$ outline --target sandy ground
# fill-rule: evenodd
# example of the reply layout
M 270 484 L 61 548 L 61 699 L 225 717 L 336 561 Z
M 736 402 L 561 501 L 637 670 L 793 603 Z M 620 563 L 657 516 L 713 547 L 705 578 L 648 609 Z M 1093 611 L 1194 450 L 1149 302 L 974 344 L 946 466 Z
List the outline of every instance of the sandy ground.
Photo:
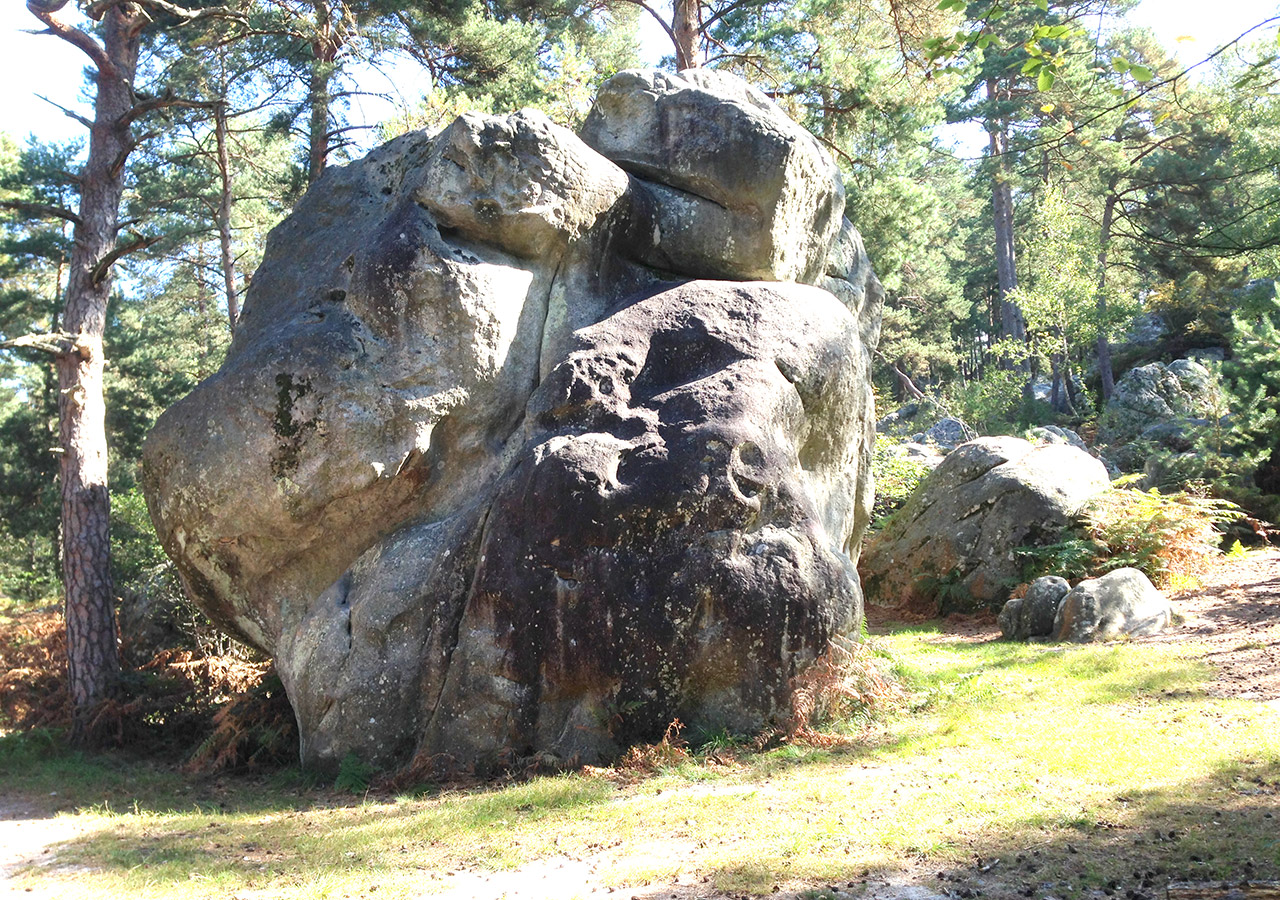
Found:
M 1144 641 L 1169 643 L 1194 642 L 1209 648 L 1204 658 L 1218 670 L 1212 690 L 1219 695 L 1280 705 L 1280 550 L 1268 550 L 1240 560 L 1224 560 L 1198 589 L 1171 598 L 1184 619 L 1180 627 Z M 580 898 L 622 900 L 730 900 L 693 875 L 673 883 L 632 888 L 606 888 L 596 874 L 610 867 L 622 851 L 634 862 L 636 855 L 648 855 L 660 863 L 693 851 L 676 840 L 649 848 L 619 847 L 580 857 L 563 857 L 541 860 L 511 872 L 457 870 L 435 874 L 440 892 L 430 895 L 445 900 L 531 900 Z M 54 887 L 48 892 L 14 890 L 9 879 L 19 868 L 34 865 L 57 867 L 57 845 L 75 838 L 88 827 L 69 816 L 59 817 L 32 804 L 10 801 L 0 794 L 0 897 L 51 898 L 62 896 Z M 778 898 L 859 896 L 868 900 L 950 900 L 964 893 L 942 894 L 919 885 L 909 871 L 890 881 L 851 882 L 835 885 L 816 885 L 802 892 L 779 891 Z M 994 617 L 955 617 L 944 624 L 943 641 L 986 641 L 1000 637 Z M 886 613 L 871 610 L 872 631 L 885 624 Z M 56 797 L 47 806 L 56 807 Z
M 45 898 L 61 898 L 63 892 L 51 889 L 47 892 L 42 890 L 18 891 L 10 887 L 11 876 L 19 869 L 35 864 L 52 868 L 57 867 L 57 845 L 74 839 L 86 831 L 88 826 L 71 816 L 59 816 L 29 803 L 12 800 L 0 794 L 0 897 L 20 897 L 41 900 Z

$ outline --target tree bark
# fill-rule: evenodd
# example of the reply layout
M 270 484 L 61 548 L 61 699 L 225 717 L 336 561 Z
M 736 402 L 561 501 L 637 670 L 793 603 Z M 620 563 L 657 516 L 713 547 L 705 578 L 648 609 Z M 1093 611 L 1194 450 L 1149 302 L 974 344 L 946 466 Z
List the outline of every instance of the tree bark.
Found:
M 672 30 L 676 52 L 676 69 L 680 70 L 698 67 L 700 63 L 697 56 L 696 47 L 697 37 L 700 29 L 699 16 L 700 4 L 699 0 L 673 0 L 673 9 Z
M 308 100 L 310 115 L 308 135 L 308 184 L 314 184 L 326 168 L 329 149 L 329 109 L 331 101 L 331 85 L 338 46 L 337 30 L 331 19 L 333 11 L 326 0 L 314 0 L 315 28 L 311 43 L 313 56 L 309 73 Z
M 59 414 L 62 544 L 69 682 L 74 709 L 73 738 L 84 739 L 87 714 L 113 691 L 120 671 L 110 563 L 108 478 L 105 421 L 103 338 L 111 283 L 110 266 L 102 266 L 116 248 L 119 208 L 124 186 L 124 163 L 133 147 L 128 121 L 134 102 L 131 85 L 136 74 L 143 14 L 129 5 L 112 6 L 101 16 L 100 46 L 90 47 L 91 38 L 57 20 L 54 14 L 31 4 L 30 8 L 54 33 L 84 50 L 94 59 L 95 102 L 88 154 L 81 178 L 79 222 L 75 225 L 61 327 L 72 339 L 70 348 L 56 355 L 59 390 Z
M 232 192 L 232 180 L 227 142 L 226 106 L 220 103 L 215 109 L 215 133 L 220 186 L 219 205 L 216 218 L 220 249 L 221 265 L 223 275 L 229 327 L 233 333 L 239 316 L 239 305 L 235 274 L 235 263 L 232 245 L 231 220 Z
M 1008 166 L 1008 122 L 996 114 L 994 106 L 999 97 L 999 87 L 996 79 L 989 79 L 986 84 L 988 102 L 992 105 L 992 113 L 988 121 L 989 144 L 993 167 L 992 182 L 992 201 L 1001 331 L 1003 337 L 1023 344 L 1026 339 L 1026 323 L 1022 311 L 1008 296 L 1017 288 L 1013 201 Z M 1001 367 L 1012 368 L 1007 361 Z
M 1114 376 L 1110 348 L 1106 333 L 1108 310 L 1105 292 L 1107 271 L 1109 240 L 1117 198 L 1114 193 L 1115 185 L 1114 181 L 1109 185 L 1100 228 L 1098 260 L 1098 284 L 1096 298 L 1096 308 L 1098 320 L 1097 354 L 1102 396 L 1104 402 L 1110 399 L 1114 391 Z

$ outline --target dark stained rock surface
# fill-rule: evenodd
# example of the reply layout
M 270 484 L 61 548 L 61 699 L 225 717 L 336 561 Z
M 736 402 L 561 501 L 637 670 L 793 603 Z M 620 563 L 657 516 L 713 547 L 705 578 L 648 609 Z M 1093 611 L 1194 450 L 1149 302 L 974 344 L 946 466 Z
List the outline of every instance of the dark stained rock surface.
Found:
M 1025 640 L 1035 638 L 1046 638 L 1054 632 L 1055 619 L 1062 600 L 1071 590 L 1070 584 L 1063 577 L 1050 575 L 1037 578 L 1030 584 L 1024 597 L 1009 600 L 1000 611 L 998 620 L 1004 637 L 1011 640 Z
M 622 109 L 652 84 L 682 95 L 662 121 L 680 121 L 675 109 L 714 109 L 725 157 L 771 173 L 753 180 L 723 162 L 668 130 L 671 147 L 645 129 L 611 137 L 601 153 L 536 113 L 462 117 L 438 136 L 401 136 L 355 164 L 329 171 L 271 236 L 224 367 L 161 418 L 147 444 L 143 475 L 153 520 L 191 595 L 223 626 L 274 657 L 299 721 L 304 761 L 332 766 L 349 752 L 383 768 L 428 764 L 478 768 L 541 752 L 590 762 L 608 759 L 634 740 L 658 738 L 676 716 L 695 731 L 752 731 L 789 715 L 791 680 L 860 618 L 861 596 L 855 566 L 872 499 L 869 464 L 874 418 L 868 372 L 883 296 L 854 227 L 841 219 L 843 187 L 821 147 L 750 88 L 731 79 L 623 73 L 601 92 Z M 703 216 L 710 201 L 728 217 Z

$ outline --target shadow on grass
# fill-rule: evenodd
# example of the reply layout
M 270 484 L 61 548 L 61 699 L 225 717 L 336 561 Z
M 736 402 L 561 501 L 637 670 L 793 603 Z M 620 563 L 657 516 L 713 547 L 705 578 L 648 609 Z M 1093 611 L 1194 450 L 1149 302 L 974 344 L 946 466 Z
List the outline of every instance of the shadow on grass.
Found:
M 1004 822 L 962 840 L 969 863 L 932 866 L 922 873 L 924 885 L 961 898 L 1072 897 L 1099 890 L 1104 897 L 1135 899 L 1163 897 L 1169 882 L 1275 881 L 1280 878 L 1280 755 L 1251 760 L 1226 762 L 1203 778 L 1179 784 L 1124 793 L 1096 808 L 1083 810 L 1073 820 Z M 874 870 L 871 881 L 891 879 L 902 870 L 891 865 Z M 850 869 L 842 874 L 860 882 L 864 876 Z
M 561 852 L 544 833 L 576 826 L 579 853 L 626 831 L 630 812 L 610 812 L 620 785 L 604 777 L 542 778 L 510 786 L 438 791 L 434 796 L 400 803 L 384 797 L 366 809 L 365 799 L 322 790 L 295 771 L 268 777 L 189 778 L 174 770 L 123 757 L 71 753 L 46 735 L 0 737 L 0 779 L 34 795 L 58 790 L 58 804 L 150 817 L 144 827 L 113 837 L 122 818 L 60 848 L 110 876 L 145 867 L 154 883 L 174 885 L 227 872 L 235 878 L 319 879 L 340 868 L 382 873 L 402 865 L 395 852 L 409 853 L 418 870 L 462 863 L 500 869 Z M 958 897 L 1073 897 L 1095 887 L 1132 900 L 1152 896 L 1169 879 L 1280 878 L 1280 754 L 1273 746 L 1254 753 L 1243 747 L 1232 761 L 1204 765 L 1204 776 L 1179 783 L 1160 783 L 1111 798 L 984 822 L 978 830 L 938 830 L 881 847 L 875 858 L 839 847 L 839 834 L 822 836 L 833 848 L 796 846 L 733 858 L 732 852 L 701 862 L 699 871 L 727 893 L 767 893 L 781 881 L 874 888 L 875 881 L 925 878 L 926 886 Z M 901 668 L 920 699 L 919 710 L 979 715 L 1003 709 L 1012 701 L 1002 687 L 1023 680 L 1051 686 L 1066 685 L 1080 706 L 1195 698 L 1202 694 L 1208 671 L 1198 662 L 1137 647 L 1058 647 L 989 643 L 949 645 L 925 665 L 922 654 L 902 654 Z M 864 744 L 833 750 L 789 746 L 745 758 L 730 774 L 666 772 L 638 789 L 644 801 L 632 817 L 662 815 L 656 787 L 695 790 L 695 781 L 724 781 L 744 790 L 763 790 L 769 779 L 821 769 L 853 772 L 888 764 L 910 766 L 923 784 L 910 790 L 947 791 L 946 783 L 929 784 L 927 749 L 939 746 L 926 728 L 907 728 Z M 769 817 L 789 816 L 785 795 Z M 351 848 L 334 856 L 330 846 Z

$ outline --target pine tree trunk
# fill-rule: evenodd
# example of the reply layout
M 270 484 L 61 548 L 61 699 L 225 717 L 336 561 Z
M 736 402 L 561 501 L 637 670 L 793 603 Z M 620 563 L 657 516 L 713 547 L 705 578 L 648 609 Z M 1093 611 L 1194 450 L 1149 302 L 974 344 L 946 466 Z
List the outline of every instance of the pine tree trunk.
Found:
M 1105 294 L 1109 240 L 1117 197 L 1113 192 L 1115 186 L 1114 181 L 1109 187 L 1109 191 L 1104 207 L 1100 230 L 1098 261 L 1098 283 L 1096 299 L 1096 308 L 1098 320 L 1097 354 L 1102 396 L 1104 402 L 1110 399 L 1114 391 L 1114 376 L 1110 348 L 1106 333 L 1106 325 L 1108 317 L 1108 308 Z
M 105 419 L 103 339 L 111 280 L 108 256 L 116 248 L 119 208 L 124 186 L 123 164 L 133 146 L 127 116 L 134 104 L 131 89 L 139 53 L 138 20 L 114 6 L 103 14 L 100 33 L 105 59 L 97 64 L 94 119 L 82 182 L 79 216 L 69 270 L 61 328 L 74 339 L 70 350 L 58 356 L 63 563 L 70 691 L 75 711 L 72 737 L 83 738 L 87 712 L 112 693 L 120 671 L 110 566 L 109 513 Z
M 231 226 L 232 184 L 227 137 L 226 107 L 220 104 L 215 110 L 215 129 L 220 187 L 219 205 L 217 215 L 217 226 L 229 326 L 233 333 L 239 317 L 239 306 L 236 282 Z
M 696 46 L 699 29 L 699 18 L 700 0 L 673 0 L 673 12 L 672 29 L 675 43 L 677 71 L 699 66 L 696 50 Z
M 329 111 L 333 66 L 337 51 L 335 32 L 331 18 L 332 12 L 326 0 L 314 0 L 315 30 L 312 40 L 312 60 L 309 74 L 308 97 L 310 117 L 308 135 L 308 184 L 314 184 L 326 168 L 329 149 Z
M 1021 344 L 1026 341 L 1026 325 L 1022 310 L 1008 297 L 1017 287 L 1014 224 L 1014 212 L 1008 164 L 1008 126 L 1006 121 L 995 115 L 994 111 L 988 123 L 990 150 L 994 169 L 992 176 L 992 204 L 999 301 L 1001 336 Z M 998 84 L 994 78 L 987 81 L 987 97 L 993 108 L 998 96 Z M 1002 362 L 1002 367 L 1013 367 Z

